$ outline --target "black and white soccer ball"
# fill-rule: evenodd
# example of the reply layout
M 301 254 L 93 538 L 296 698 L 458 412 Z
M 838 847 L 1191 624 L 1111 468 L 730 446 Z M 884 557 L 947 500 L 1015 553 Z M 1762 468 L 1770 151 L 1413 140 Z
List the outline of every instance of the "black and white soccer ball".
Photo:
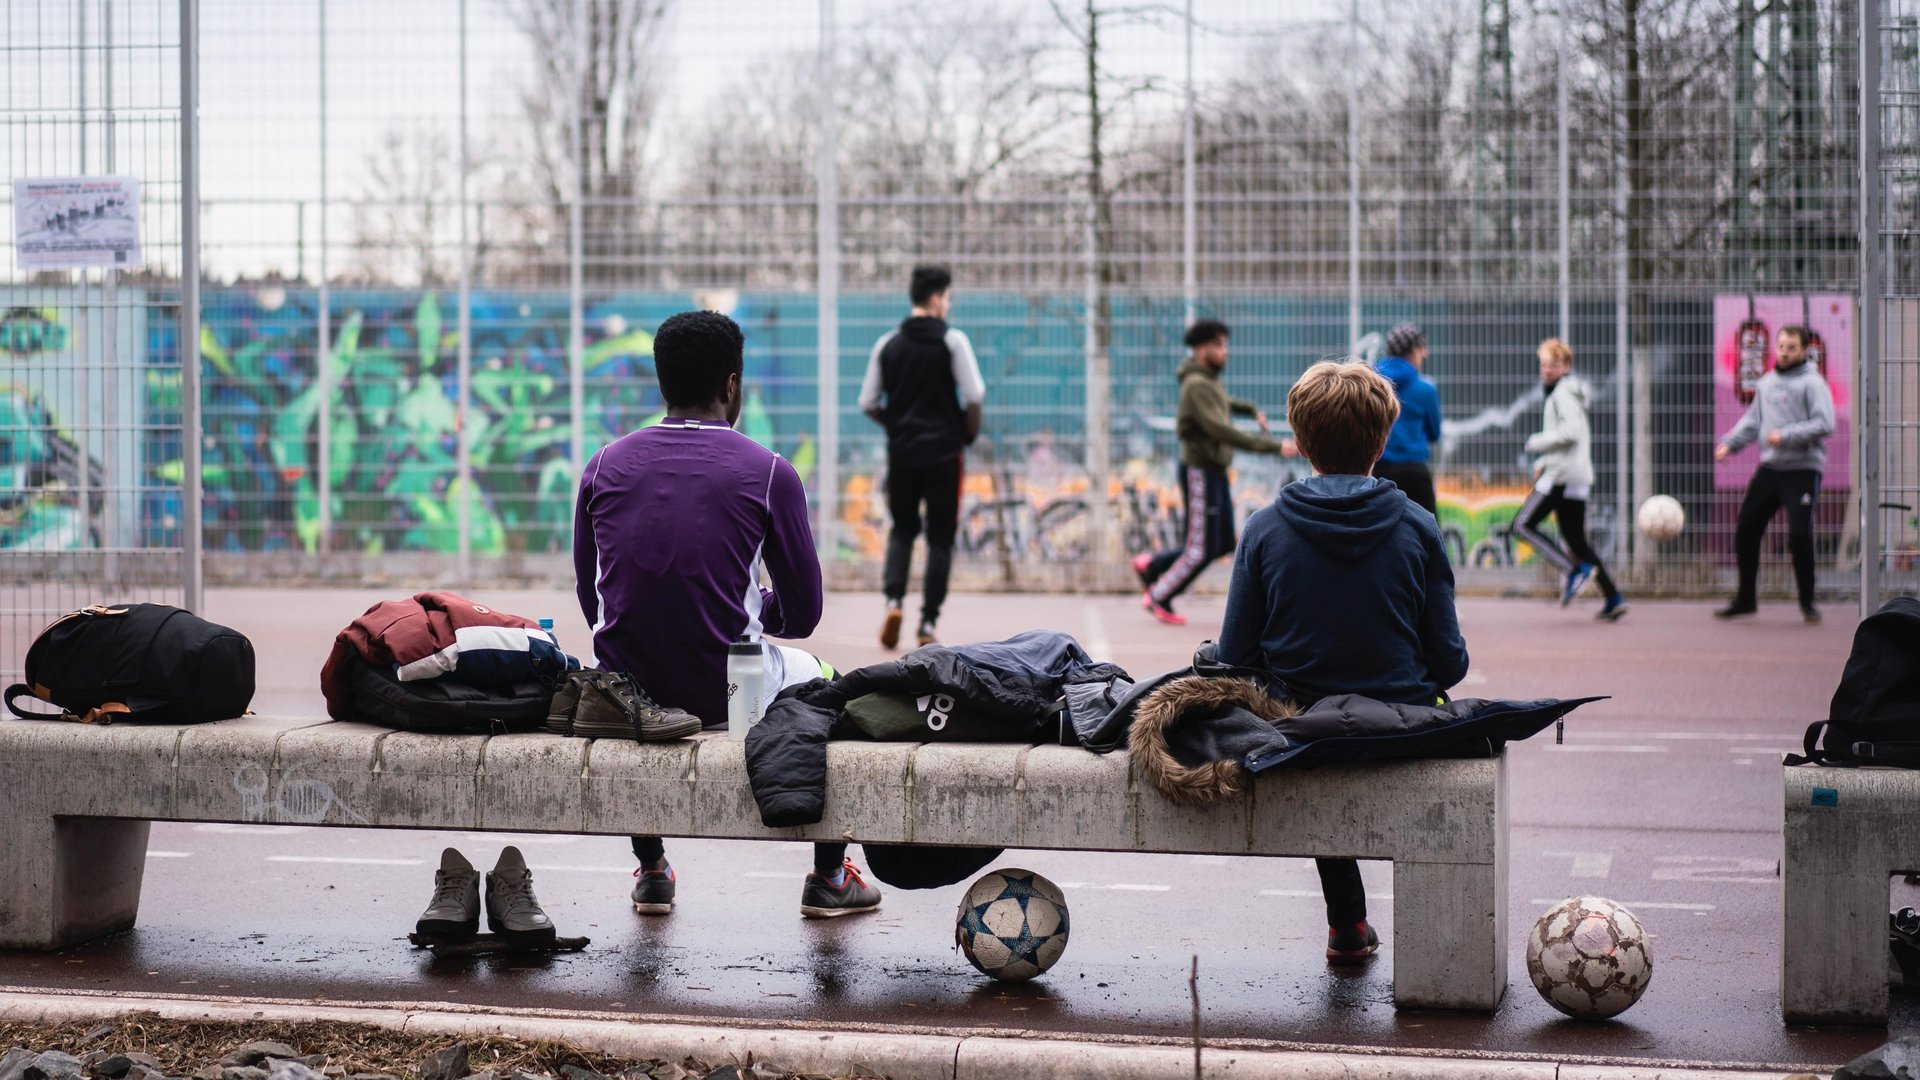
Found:
M 1637 1002 L 1650 984 L 1653 966 L 1647 933 L 1637 918 L 1623 906 L 1603 898 L 1587 896 L 1563 900 L 1540 918 L 1527 939 L 1526 962 L 1531 981 L 1544 999 L 1561 1012 L 1580 1019 L 1601 1019 L 1618 1015 Z
M 1026 869 L 1004 868 L 988 872 L 968 887 L 957 912 L 956 943 L 976 970 L 1001 981 L 1029 980 L 1051 968 L 1063 953 L 1069 937 L 1069 915 L 1062 891 L 1048 879 Z

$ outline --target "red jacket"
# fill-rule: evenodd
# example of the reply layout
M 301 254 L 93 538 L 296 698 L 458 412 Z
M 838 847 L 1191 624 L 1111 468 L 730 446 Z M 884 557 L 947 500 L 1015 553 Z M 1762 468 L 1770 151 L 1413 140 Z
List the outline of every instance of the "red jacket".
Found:
M 368 665 L 392 667 L 401 681 L 452 675 L 477 685 L 511 684 L 536 679 L 552 682 L 550 668 L 558 656 L 559 678 L 573 665 L 536 621 L 475 603 L 454 593 L 425 591 L 410 598 L 378 602 L 340 632 L 321 673 L 321 687 L 332 718 L 352 720 L 350 692 L 344 682 L 343 664 L 355 654 Z

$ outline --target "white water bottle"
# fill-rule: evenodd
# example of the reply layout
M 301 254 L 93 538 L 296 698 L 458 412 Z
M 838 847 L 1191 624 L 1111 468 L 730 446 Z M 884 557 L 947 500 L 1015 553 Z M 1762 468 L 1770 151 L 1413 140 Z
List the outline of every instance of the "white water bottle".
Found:
M 727 665 L 728 734 L 733 738 L 744 739 L 750 727 L 760 720 L 764 709 L 765 661 L 762 643 L 744 635 L 729 646 Z

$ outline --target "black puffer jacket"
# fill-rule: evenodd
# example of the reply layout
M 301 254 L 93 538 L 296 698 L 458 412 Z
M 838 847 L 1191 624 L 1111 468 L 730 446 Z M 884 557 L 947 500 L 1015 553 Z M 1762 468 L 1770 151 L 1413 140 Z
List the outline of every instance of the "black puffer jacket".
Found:
M 827 740 L 866 738 L 860 729 L 843 719 L 846 703 L 870 693 L 947 694 L 967 703 L 973 722 L 920 733 L 921 741 L 1038 743 L 1075 741 L 1072 727 L 1064 722 L 1060 701 L 1068 684 L 1124 679 L 1127 673 L 1112 664 L 1095 662 L 1070 635 L 1033 630 L 1002 641 L 949 647 L 927 646 L 892 661 L 847 672 L 833 681 L 817 680 L 788 690 L 773 702 L 763 719 L 748 731 L 745 748 L 750 782 L 765 825 L 779 827 L 817 823 L 824 814 Z

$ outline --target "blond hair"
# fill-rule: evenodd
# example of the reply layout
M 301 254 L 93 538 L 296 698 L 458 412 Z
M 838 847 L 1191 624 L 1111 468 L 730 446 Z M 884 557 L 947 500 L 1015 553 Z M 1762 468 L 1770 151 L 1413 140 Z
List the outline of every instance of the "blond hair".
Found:
M 1367 475 L 1382 452 L 1389 433 L 1401 410 L 1392 384 L 1361 361 L 1352 358 L 1340 361 L 1322 361 L 1310 367 L 1288 392 L 1287 415 L 1297 443 L 1318 473 Z
M 1544 353 L 1558 365 L 1568 367 L 1573 365 L 1573 351 L 1567 343 L 1556 337 L 1552 337 L 1543 341 L 1537 348 L 1537 353 Z

